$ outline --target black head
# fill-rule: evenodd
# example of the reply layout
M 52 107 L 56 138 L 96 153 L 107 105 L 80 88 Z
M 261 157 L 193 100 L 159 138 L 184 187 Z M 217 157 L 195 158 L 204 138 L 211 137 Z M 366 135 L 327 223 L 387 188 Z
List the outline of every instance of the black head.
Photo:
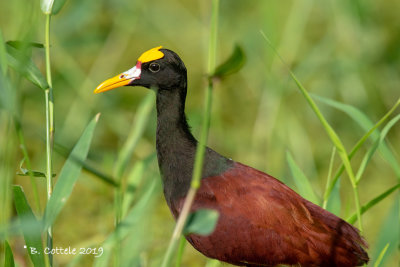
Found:
M 157 47 L 147 51 L 140 56 L 135 66 L 129 70 L 103 82 L 95 89 L 94 93 L 99 93 L 123 86 L 140 86 L 157 90 L 159 92 L 163 91 L 180 90 L 186 91 L 187 82 L 187 73 L 185 65 L 177 54 L 170 50 Z

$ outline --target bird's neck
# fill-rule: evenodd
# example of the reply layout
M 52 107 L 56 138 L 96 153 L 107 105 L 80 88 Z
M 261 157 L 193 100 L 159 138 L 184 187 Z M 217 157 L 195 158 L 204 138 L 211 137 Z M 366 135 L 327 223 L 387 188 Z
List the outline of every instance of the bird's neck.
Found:
M 173 201 L 185 196 L 190 186 L 196 150 L 197 142 L 191 133 L 187 123 L 184 111 L 185 107 L 186 88 L 174 90 L 159 90 L 157 93 L 156 106 L 157 104 L 157 129 L 156 142 L 158 162 L 163 182 L 165 197 L 169 206 Z M 206 148 L 202 177 L 206 177 L 218 175 L 227 169 L 232 165 L 232 161 L 222 156 L 210 149 Z
M 178 90 L 159 90 L 157 93 L 156 106 L 157 104 L 157 124 L 156 145 L 158 162 L 164 187 L 164 191 L 167 202 L 169 203 L 172 195 L 183 195 L 189 188 L 196 147 L 197 142 L 189 130 L 184 111 L 185 105 L 185 95 Z

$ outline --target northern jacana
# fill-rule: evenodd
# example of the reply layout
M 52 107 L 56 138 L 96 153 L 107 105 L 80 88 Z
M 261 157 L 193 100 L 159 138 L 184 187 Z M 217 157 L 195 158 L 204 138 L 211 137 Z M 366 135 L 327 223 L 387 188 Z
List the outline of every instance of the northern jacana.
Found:
M 340 218 L 303 198 L 287 186 L 270 175 L 224 157 L 208 147 L 205 154 L 201 185 L 197 193 L 191 211 L 204 208 L 217 210 L 220 215 L 214 232 L 207 236 L 191 234 L 185 237 L 197 250 L 209 257 L 235 265 L 256 266 L 274 266 L 280 264 L 303 266 L 357 266 L 368 262 L 369 258 L 364 248 L 368 246 L 357 229 Z M 142 86 L 156 90 L 157 124 L 156 144 L 158 161 L 163 183 L 165 199 L 174 217 L 178 217 L 182 208 L 184 200 L 190 186 L 197 142 L 191 133 L 185 115 L 185 102 L 187 91 L 187 73 L 185 65 L 177 54 L 170 50 L 157 47 L 142 54 L 133 68 L 100 84 L 94 92 L 99 93 L 123 86 Z

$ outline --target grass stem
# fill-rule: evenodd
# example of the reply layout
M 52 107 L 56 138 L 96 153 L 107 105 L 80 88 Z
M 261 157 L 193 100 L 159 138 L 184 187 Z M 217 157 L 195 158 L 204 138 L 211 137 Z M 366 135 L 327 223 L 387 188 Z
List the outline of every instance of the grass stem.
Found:
M 334 146 L 332 150 L 332 152 L 329 166 L 328 175 L 326 186 L 326 189 L 324 194 L 323 205 L 322 207 L 325 209 L 327 208 L 327 205 L 329 196 L 326 192 L 331 183 L 332 170 L 334 161 L 334 157 L 336 152 L 336 147 Z
M 44 43 L 45 51 L 46 73 L 46 79 L 49 86 L 45 91 L 46 113 L 46 182 L 47 200 L 48 202 L 52 194 L 53 188 L 52 176 L 53 172 L 52 167 L 52 157 L 54 138 L 54 109 L 53 92 L 51 72 L 50 57 L 50 28 L 51 14 L 46 14 L 45 31 L 45 45 Z M 52 226 L 49 226 L 47 230 L 47 247 L 50 251 L 53 246 L 53 235 Z M 52 254 L 50 253 L 48 258 L 50 267 L 53 263 Z

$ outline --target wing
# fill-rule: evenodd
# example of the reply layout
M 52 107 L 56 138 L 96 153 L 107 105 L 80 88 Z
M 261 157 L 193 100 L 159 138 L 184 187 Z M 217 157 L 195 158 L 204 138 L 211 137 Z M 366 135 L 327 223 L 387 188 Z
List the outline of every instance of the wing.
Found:
M 196 196 L 192 209 L 207 208 L 219 210 L 220 216 L 215 231 L 209 236 L 190 235 L 186 238 L 195 248 L 207 256 L 238 265 L 258 265 L 273 266 L 279 264 L 310 266 L 355 266 L 367 261 L 368 257 L 362 247 L 367 245 L 360 236 L 357 229 L 336 216 L 304 199 L 288 187 L 273 177 L 240 163 L 235 163 L 233 168 L 218 176 L 209 177 L 202 180 L 202 184 Z M 184 199 L 171 205 L 172 211 L 176 217 L 180 212 Z

